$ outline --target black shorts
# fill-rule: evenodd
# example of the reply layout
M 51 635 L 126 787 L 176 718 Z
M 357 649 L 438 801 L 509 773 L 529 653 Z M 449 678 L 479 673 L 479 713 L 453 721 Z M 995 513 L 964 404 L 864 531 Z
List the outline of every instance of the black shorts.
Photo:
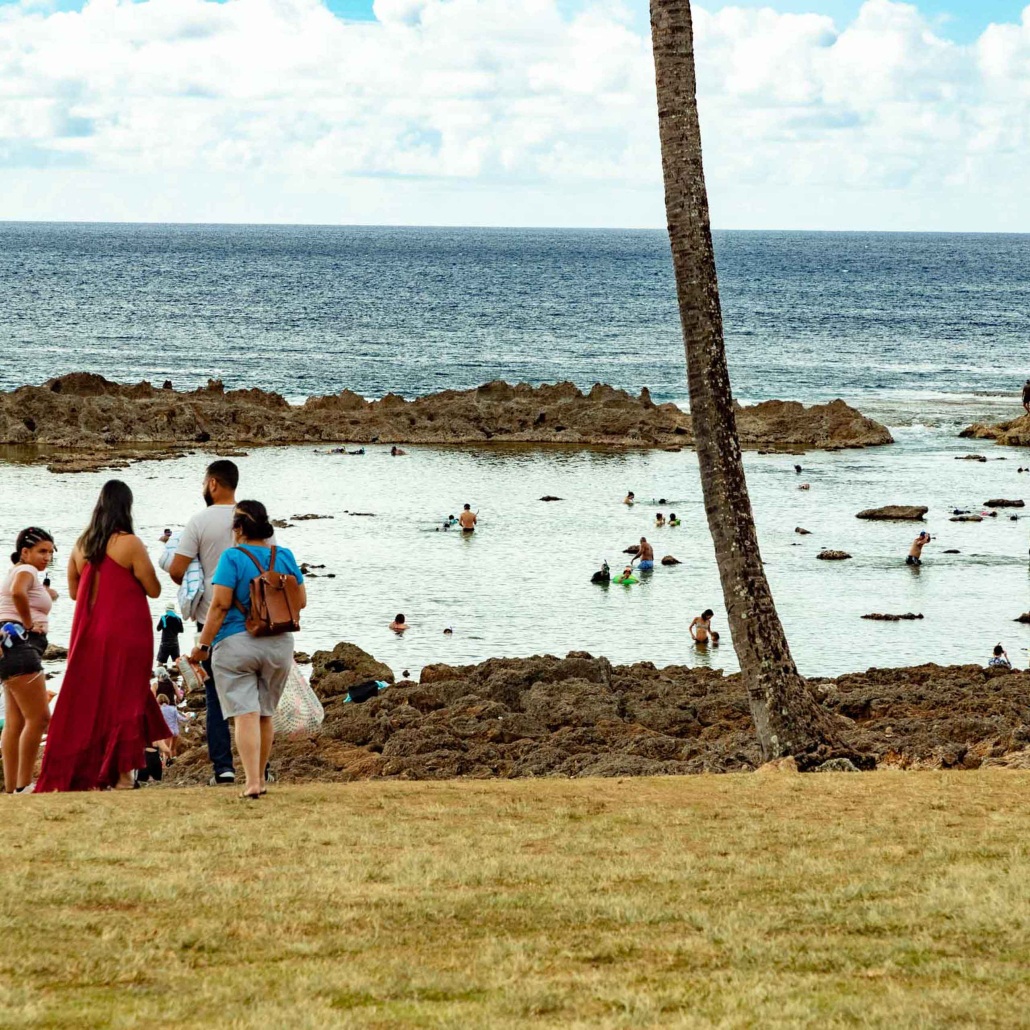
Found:
M 921 560 L 914 556 L 910 555 L 906 557 L 906 565 L 921 565 Z
M 162 643 L 159 648 L 157 655 L 157 664 L 161 665 L 165 664 L 169 659 L 174 660 L 180 658 L 180 648 L 177 642 L 169 644 Z
M 40 673 L 43 671 L 42 656 L 46 650 L 48 642 L 46 635 L 29 632 L 27 639 L 12 639 L 10 647 L 0 647 L 0 680 L 5 681 L 12 678 Z

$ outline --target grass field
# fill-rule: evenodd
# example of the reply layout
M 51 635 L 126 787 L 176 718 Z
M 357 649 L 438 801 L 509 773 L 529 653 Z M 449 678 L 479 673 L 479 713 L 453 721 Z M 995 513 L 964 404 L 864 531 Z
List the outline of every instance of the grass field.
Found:
M 0 1025 L 7 1027 L 184 1027 L 831 1026 L 1015 1026 L 1030 1023 L 1030 773 L 988 772 L 789 776 L 784 774 L 637 780 L 375 783 L 281 787 L 257 804 L 238 801 L 234 791 L 215 788 L 0 799 L 2 910 L 0 929 Z

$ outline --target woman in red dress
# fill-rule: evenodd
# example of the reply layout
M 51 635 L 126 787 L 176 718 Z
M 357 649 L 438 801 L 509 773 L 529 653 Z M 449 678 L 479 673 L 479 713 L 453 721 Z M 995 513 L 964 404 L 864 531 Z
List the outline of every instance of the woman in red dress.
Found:
M 66 673 L 51 721 L 36 792 L 91 790 L 107 788 L 131 789 L 134 785 L 133 771 L 145 766 L 144 748 L 154 741 L 168 737 L 167 725 L 149 685 L 154 645 L 147 597 L 158 598 L 161 588 L 145 546 L 133 531 L 131 489 L 122 481 L 112 480 L 104 484 L 90 523 L 73 550 L 68 567 L 69 596 L 76 601 Z

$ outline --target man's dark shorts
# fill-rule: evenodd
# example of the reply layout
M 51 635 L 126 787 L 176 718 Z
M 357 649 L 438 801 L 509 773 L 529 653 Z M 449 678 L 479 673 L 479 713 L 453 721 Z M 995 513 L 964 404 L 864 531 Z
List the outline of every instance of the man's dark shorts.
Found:
M 169 660 L 177 660 L 180 656 L 180 648 L 178 643 L 167 645 L 161 644 L 158 651 L 157 658 L 157 665 L 165 665 Z

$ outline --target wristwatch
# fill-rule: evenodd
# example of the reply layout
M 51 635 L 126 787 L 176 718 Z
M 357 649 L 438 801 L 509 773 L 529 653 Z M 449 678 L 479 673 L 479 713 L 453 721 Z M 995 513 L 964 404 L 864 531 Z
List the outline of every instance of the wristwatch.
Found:
M 198 649 L 202 650 L 209 653 L 211 649 L 211 645 L 202 643 L 197 644 Z

